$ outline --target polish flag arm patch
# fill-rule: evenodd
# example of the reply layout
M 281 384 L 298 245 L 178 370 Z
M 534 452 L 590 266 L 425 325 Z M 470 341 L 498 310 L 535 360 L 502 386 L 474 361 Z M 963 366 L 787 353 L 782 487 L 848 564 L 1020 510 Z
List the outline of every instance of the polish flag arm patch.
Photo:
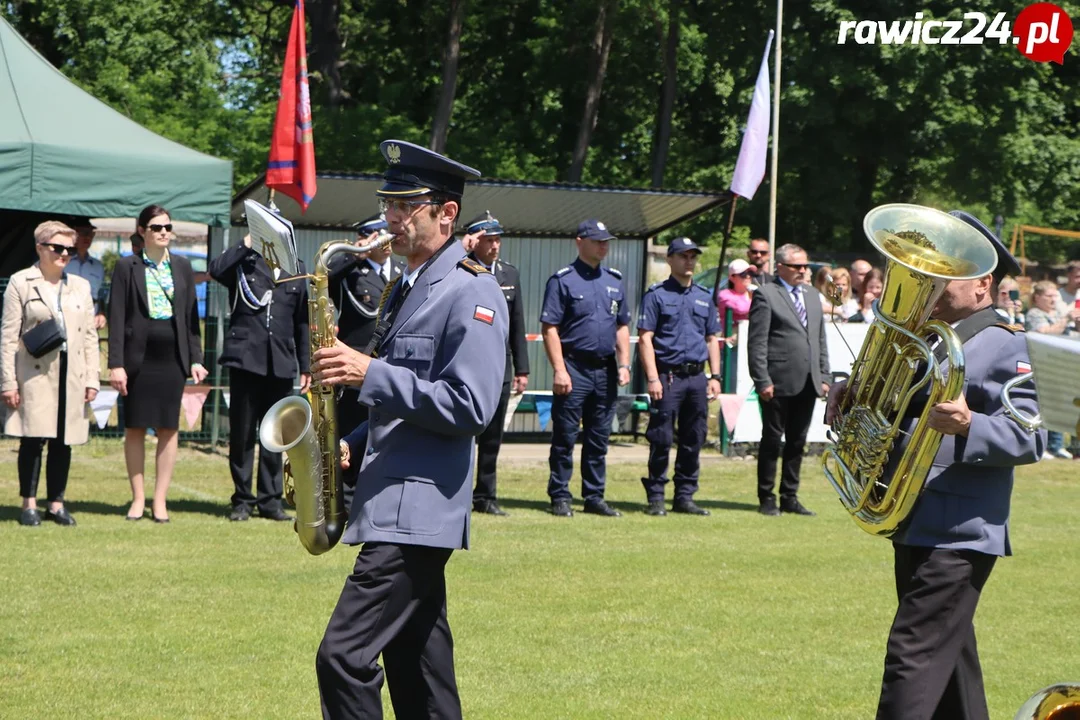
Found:
M 1032 367 L 1030 363 L 1023 361 L 1017 361 L 1016 366 L 1016 372 L 1019 374 L 1024 374 L 1032 372 Z
M 489 325 L 493 325 L 496 310 L 482 306 L 476 305 L 474 312 L 473 319 L 481 321 Z

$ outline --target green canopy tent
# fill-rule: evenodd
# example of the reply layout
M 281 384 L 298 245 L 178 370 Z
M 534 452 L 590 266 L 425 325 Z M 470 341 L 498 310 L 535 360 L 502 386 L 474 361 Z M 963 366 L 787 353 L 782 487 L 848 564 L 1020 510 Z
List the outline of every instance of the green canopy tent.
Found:
M 231 163 L 192 150 L 157 135 L 104 104 L 73 84 L 30 46 L 4 18 L 0 16 L 0 278 L 29 265 L 35 259 L 29 236 L 36 224 L 45 219 L 66 219 L 70 216 L 107 217 L 134 217 L 149 203 L 168 207 L 173 218 L 227 227 L 229 220 L 232 172 Z

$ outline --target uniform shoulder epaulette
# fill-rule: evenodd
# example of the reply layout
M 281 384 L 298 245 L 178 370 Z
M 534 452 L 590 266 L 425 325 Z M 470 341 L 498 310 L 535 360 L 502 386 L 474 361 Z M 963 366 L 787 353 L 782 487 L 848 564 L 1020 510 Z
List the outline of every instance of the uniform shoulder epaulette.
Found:
M 664 283 L 661 281 L 662 282 L 657 282 L 653 284 L 647 288 L 646 292 L 650 292 L 657 289 L 662 287 Z
M 560 277 L 570 272 L 572 268 L 571 266 L 567 266 L 555 272 L 555 277 Z
M 693 285 L 697 288 L 707 293 L 707 294 L 711 291 L 706 287 L 700 283 L 694 282 Z
M 458 266 L 477 276 L 485 273 L 490 274 L 490 271 L 479 262 L 467 257 L 458 262 Z
M 512 270 L 517 270 L 516 266 L 508 262 L 501 260 L 497 260 L 497 264 L 502 267 L 508 268 Z
M 622 279 L 623 275 L 621 271 L 608 267 L 603 268 L 611 274 L 617 278 Z
M 1024 326 L 1017 324 L 1011 324 L 1003 322 L 999 322 L 994 324 L 995 327 L 999 327 L 1008 331 L 1015 334 L 1016 333 L 1025 332 Z

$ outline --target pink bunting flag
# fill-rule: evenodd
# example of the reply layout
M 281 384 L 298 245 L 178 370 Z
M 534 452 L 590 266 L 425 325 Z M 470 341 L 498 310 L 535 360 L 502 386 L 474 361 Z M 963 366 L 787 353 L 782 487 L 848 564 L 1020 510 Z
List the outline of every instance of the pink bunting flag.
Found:
M 736 394 L 721 394 L 719 398 L 721 407 L 721 412 L 724 420 L 725 426 L 730 433 L 735 427 L 744 403 L 744 398 Z
M 184 391 L 182 398 L 182 411 L 189 430 L 194 429 L 200 413 L 210 391 L 210 387 L 197 385 L 186 385 Z

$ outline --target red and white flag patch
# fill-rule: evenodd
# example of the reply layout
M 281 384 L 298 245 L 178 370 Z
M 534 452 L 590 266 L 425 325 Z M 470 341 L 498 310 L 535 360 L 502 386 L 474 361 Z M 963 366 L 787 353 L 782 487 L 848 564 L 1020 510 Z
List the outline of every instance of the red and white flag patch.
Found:
M 1016 372 L 1019 374 L 1024 374 L 1032 372 L 1032 367 L 1030 363 L 1022 361 L 1017 361 L 1016 366 Z
M 478 305 L 475 308 L 473 319 L 481 321 L 493 326 L 495 311 L 496 310 Z

